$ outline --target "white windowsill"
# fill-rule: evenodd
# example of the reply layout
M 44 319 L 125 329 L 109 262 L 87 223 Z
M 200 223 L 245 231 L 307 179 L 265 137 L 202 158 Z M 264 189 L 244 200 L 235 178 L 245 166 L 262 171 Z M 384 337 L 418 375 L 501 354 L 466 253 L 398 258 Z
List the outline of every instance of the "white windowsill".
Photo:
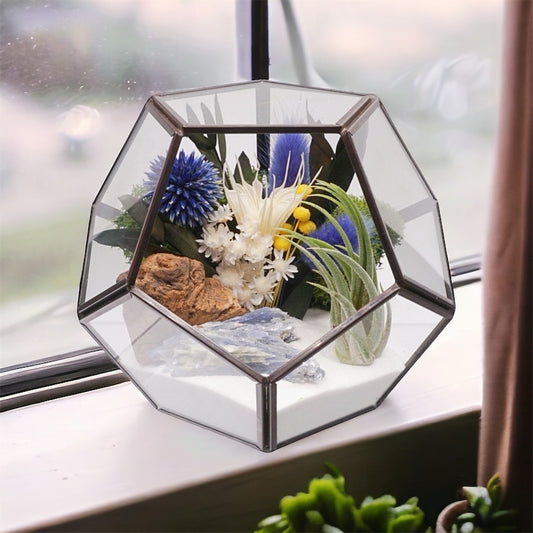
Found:
M 91 513 L 95 513 L 136 501 L 280 462 L 303 455 L 334 448 L 349 443 L 396 432 L 479 410 L 481 405 L 482 369 L 481 284 L 477 283 L 456 290 L 457 310 L 453 320 L 378 409 L 268 454 L 228 438 L 156 411 L 136 388 L 127 383 L 55 400 L 0 414 L 0 530 L 5 531 L 29 529 Z

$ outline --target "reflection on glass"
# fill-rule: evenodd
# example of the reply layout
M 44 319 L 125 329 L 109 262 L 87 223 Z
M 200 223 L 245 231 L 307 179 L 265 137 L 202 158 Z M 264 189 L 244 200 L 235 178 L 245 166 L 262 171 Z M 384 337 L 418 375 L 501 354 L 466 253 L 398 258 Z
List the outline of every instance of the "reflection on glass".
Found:
M 297 86 L 276 87 L 266 82 L 258 82 L 257 85 L 243 89 L 240 85 L 223 88 L 217 92 L 216 96 L 209 90 L 204 92 L 200 91 L 197 96 L 191 98 L 188 92 L 162 97 L 177 114 L 183 124 L 193 126 L 202 124 L 217 125 L 239 124 L 243 125 L 299 124 L 333 124 L 361 100 L 359 95 L 338 92 L 336 98 L 332 100 L 327 91 L 315 89 L 303 94 Z M 205 119 L 206 112 L 209 118 Z M 224 113 L 219 113 L 222 108 Z

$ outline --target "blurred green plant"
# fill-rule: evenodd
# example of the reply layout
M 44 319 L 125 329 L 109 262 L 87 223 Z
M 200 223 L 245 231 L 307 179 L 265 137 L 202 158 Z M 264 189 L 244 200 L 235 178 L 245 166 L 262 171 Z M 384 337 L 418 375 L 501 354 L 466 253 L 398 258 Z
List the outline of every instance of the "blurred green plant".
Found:
M 359 507 L 355 505 L 353 497 L 345 493 L 345 478 L 334 465 L 326 463 L 327 472 L 323 477 L 312 479 L 307 493 L 300 492 L 294 496 L 284 496 L 280 502 L 280 514 L 269 516 L 259 522 L 255 533 L 285 533 L 308 532 L 335 533 L 362 532 L 413 532 L 424 531 L 424 513 L 418 506 L 418 498 L 411 498 L 401 505 L 397 505 L 396 499 L 390 495 L 385 495 L 378 498 L 366 497 Z
M 505 510 L 501 509 L 502 499 L 502 494 L 501 481 L 499 475 L 495 474 L 488 482 L 486 487 L 480 486 L 466 486 L 462 488 L 462 492 L 468 503 L 468 510 L 457 517 L 452 526 L 451 533 L 476 533 L 502 531 L 517 531 L 517 512 L 514 510 Z

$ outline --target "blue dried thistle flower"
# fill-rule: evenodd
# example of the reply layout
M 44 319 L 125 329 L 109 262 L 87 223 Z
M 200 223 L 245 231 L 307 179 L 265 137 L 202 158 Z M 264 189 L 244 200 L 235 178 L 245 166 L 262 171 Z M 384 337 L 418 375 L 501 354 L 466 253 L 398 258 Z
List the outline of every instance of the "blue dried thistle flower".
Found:
M 182 149 L 174 161 L 169 177 L 167 186 L 163 195 L 160 208 L 160 213 L 167 217 L 171 222 L 183 226 L 188 226 L 193 229 L 200 227 L 211 213 L 215 211 L 218 206 L 218 200 L 222 195 L 222 191 L 220 179 L 217 169 L 203 156 L 196 156 L 193 152 L 188 155 Z M 144 198 L 149 200 L 152 196 L 159 179 L 165 159 L 165 156 L 157 156 L 150 164 L 150 169 L 146 174 L 148 179 L 143 182 L 146 192 Z
M 310 137 L 308 134 L 298 133 L 284 133 L 276 136 L 272 149 L 268 179 L 268 186 L 269 192 L 282 185 L 289 186 L 293 185 L 299 173 L 303 154 L 303 176 L 302 183 L 309 183 L 310 177 L 309 163 Z
M 342 251 L 344 248 L 344 242 L 338 230 L 332 222 L 328 221 L 309 234 L 309 236 L 322 241 L 334 246 Z M 335 219 L 346 235 L 355 253 L 359 252 L 359 242 L 356 228 L 347 213 L 342 213 Z M 363 215 L 363 220 L 367 231 L 371 239 L 375 236 L 379 240 L 375 227 L 371 219 Z M 304 254 L 302 254 L 303 261 L 311 268 L 314 268 L 313 262 Z

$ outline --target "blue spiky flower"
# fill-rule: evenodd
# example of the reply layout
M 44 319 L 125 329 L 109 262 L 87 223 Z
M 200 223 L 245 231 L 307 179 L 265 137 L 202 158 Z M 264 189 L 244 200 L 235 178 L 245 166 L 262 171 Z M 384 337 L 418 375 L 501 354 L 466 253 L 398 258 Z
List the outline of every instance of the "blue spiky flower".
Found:
M 221 181 L 217 170 L 212 163 L 205 159 L 202 155 L 198 156 L 193 153 L 187 155 L 181 150 L 174 162 L 169 176 L 168 183 L 162 198 L 160 212 L 172 222 L 182 226 L 188 226 L 193 229 L 200 227 L 211 213 L 215 211 L 218 206 L 218 200 L 222 195 Z M 144 183 L 146 193 L 144 199 L 151 199 L 156 186 L 159 180 L 162 168 L 165 160 L 165 156 L 159 156 L 150 163 L 150 170 L 146 173 L 147 179 Z
M 327 221 L 309 234 L 309 236 L 327 243 L 341 250 L 344 250 L 344 241 L 336 226 L 331 221 Z M 355 253 L 359 253 L 359 242 L 357 230 L 354 224 L 350 218 L 346 213 L 342 213 L 336 217 L 336 221 L 346 235 Z M 379 237 L 372 220 L 366 216 L 363 216 L 364 224 L 372 242 L 373 237 L 377 238 L 380 244 Z M 313 263 L 307 256 L 303 255 L 302 258 L 312 269 Z
M 276 136 L 272 149 L 268 181 L 269 191 L 280 186 L 292 186 L 295 182 L 299 174 L 303 171 L 303 178 L 300 183 L 309 183 L 310 175 L 309 165 L 310 137 L 308 134 L 298 133 L 284 133 Z M 300 168 L 303 162 L 303 169 Z

